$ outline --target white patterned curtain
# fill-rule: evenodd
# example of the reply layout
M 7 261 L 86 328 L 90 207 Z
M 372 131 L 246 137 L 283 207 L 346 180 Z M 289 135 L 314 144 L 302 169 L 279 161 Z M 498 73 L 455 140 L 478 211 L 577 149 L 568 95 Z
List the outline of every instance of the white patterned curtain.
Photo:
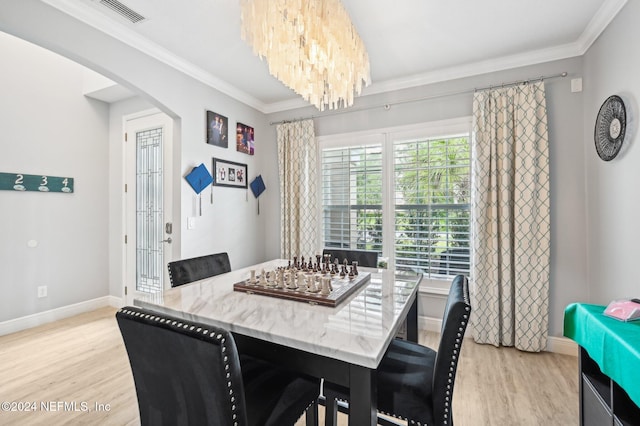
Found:
M 470 325 L 476 342 L 515 347 L 527 351 L 540 351 L 546 348 L 548 328 L 548 301 L 550 242 L 549 167 L 547 121 L 544 82 L 540 82 L 478 92 L 474 94 L 473 110 L 472 201 L 474 308 L 474 317 Z
M 277 129 L 277 139 L 281 202 L 281 257 L 285 259 L 291 259 L 295 256 L 313 256 L 317 250 L 317 176 L 316 172 L 317 164 L 317 149 L 313 121 L 308 120 L 278 124 Z

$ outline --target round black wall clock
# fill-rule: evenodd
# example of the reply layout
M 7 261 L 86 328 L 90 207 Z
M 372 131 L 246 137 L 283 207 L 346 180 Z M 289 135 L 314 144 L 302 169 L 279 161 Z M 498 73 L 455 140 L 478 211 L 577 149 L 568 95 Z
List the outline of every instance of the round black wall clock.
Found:
M 596 150 L 600 158 L 605 161 L 609 161 L 615 158 L 618 154 L 621 148 L 624 139 L 626 127 L 626 111 L 624 103 L 619 96 L 613 95 L 606 99 L 599 110 L 595 125 L 594 136 Z

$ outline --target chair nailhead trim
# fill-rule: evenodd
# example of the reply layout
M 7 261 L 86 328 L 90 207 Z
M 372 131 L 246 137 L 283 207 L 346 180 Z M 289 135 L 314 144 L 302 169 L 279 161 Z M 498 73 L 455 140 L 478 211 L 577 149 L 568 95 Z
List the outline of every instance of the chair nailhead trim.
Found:
M 155 315 L 135 311 L 128 309 L 121 308 L 119 312 L 134 317 L 140 317 L 163 324 L 166 324 L 178 328 L 187 329 L 190 331 L 194 331 L 203 335 L 209 335 L 209 337 L 214 338 L 221 342 L 221 349 L 222 353 L 226 353 L 227 349 L 225 344 L 226 340 L 220 332 L 216 335 L 215 331 L 208 332 L 210 331 L 201 327 L 196 328 L 196 326 L 190 323 L 172 320 Z M 236 400 L 234 395 L 233 384 L 231 380 L 229 358 L 225 355 L 223 359 L 227 379 L 229 379 L 227 384 L 229 391 L 231 405 L 232 417 L 234 426 L 239 426 L 238 420 L 237 408 L 235 404 Z

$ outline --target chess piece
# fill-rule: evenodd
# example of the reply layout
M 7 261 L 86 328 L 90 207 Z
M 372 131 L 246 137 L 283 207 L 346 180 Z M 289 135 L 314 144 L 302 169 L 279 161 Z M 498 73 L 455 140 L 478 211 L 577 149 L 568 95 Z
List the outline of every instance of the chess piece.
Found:
M 290 271 L 288 275 L 288 283 L 287 288 L 291 289 L 293 290 L 297 288 L 295 277 L 295 273 L 294 271 Z
M 303 292 L 307 290 L 307 287 L 305 274 L 301 272 L 301 273 L 298 274 L 298 290 Z
M 250 273 L 249 285 L 250 284 L 256 284 L 256 274 L 255 270 L 251 270 Z
M 268 275 L 267 279 L 268 283 L 267 285 L 270 287 L 275 287 L 275 271 L 271 271 Z
M 358 275 L 358 271 L 357 268 L 358 262 L 353 260 L 352 265 L 353 274 L 357 276 Z
M 308 277 L 308 284 L 307 282 L 308 287 L 307 291 L 313 293 L 319 292 L 316 286 L 316 277 L 312 274 L 311 273 Z
M 259 285 L 266 287 L 268 283 L 267 282 L 266 275 L 264 269 L 262 269 L 261 274 L 259 280 Z
M 276 283 L 276 288 L 282 289 L 284 288 L 284 284 L 285 274 L 284 270 L 280 270 L 277 276 Z
M 331 291 L 330 286 L 330 280 L 332 280 L 328 277 L 323 277 L 322 279 L 322 283 L 321 294 L 327 296 L 329 295 Z

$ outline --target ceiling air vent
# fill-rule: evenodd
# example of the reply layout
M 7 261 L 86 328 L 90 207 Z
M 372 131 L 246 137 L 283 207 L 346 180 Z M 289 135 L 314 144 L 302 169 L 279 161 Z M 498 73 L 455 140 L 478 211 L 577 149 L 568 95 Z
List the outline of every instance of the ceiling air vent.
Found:
M 115 12 L 126 19 L 132 23 L 138 23 L 145 20 L 146 18 L 140 14 L 136 12 L 124 4 L 117 0 L 100 0 L 99 3 Z

